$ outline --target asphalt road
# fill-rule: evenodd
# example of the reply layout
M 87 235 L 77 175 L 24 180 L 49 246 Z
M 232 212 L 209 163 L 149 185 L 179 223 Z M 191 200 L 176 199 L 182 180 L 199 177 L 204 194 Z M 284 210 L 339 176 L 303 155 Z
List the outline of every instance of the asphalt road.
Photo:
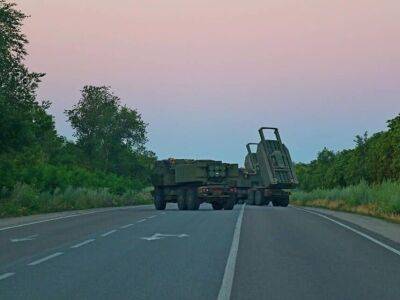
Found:
M 4 229 L 0 228 L 0 299 L 222 299 L 400 299 L 400 245 L 396 243 L 353 224 L 290 207 L 284 208 L 245 206 L 236 206 L 233 211 L 213 211 L 209 205 L 203 205 L 199 211 L 178 211 L 175 205 L 169 205 L 166 211 L 156 211 L 150 206 L 100 212 Z

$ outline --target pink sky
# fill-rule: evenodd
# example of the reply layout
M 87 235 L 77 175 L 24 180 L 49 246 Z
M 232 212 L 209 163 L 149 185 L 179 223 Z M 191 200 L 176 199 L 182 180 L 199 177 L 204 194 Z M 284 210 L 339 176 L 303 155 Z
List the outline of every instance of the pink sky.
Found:
M 72 132 L 63 115 L 63 110 L 71 107 L 79 98 L 79 90 L 86 84 L 110 85 L 125 104 L 138 109 L 149 124 L 150 146 L 161 158 L 172 156 L 212 158 L 241 162 L 246 141 L 257 140 L 256 129 L 262 125 L 279 126 L 295 160 L 308 161 L 324 146 L 335 149 L 351 147 L 354 135 L 366 130 L 374 132 L 385 128 L 385 121 L 400 112 L 400 1 L 391 0 L 381 1 L 362 0 L 342 1 L 320 0 L 308 1 L 258 0 L 248 1 L 168 0 L 112 1 L 90 0 L 18 0 L 19 7 L 31 16 L 24 29 L 30 41 L 28 63 L 32 70 L 48 73 L 39 90 L 39 97 L 53 101 L 51 112 L 55 115 L 57 127 L 61 134 L 71 137 Z

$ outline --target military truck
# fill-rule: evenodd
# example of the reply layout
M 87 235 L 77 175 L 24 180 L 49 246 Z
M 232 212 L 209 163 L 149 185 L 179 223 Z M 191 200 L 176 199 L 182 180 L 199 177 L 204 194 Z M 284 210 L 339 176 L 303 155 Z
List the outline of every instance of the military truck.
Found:
M 288 206 L 290 193 L 286 190 L 295 188 L 298 184 L 298 182 L 288 149 L 282 142 L 278 129 L 274 127 L 262 127 L 259 129 L 260 143 L 249 143 L 246 145 L 247 153 L 245 160 L 245 167 L 239 170 L 239 176 L 237 182 L 237 196 L 239 201 L 244 201 L 248 204 L 253 205 L 268 205 L 271 201 L 274 206 Z M 276 139 L 266 139 L 264 133 L 267 130 L 272 130 Z M 256 150 L 252 151 L 252 147 L 256 146 Z
M 160 160 L 156 162 L 152 182 L 154 186 L 153 197 L 156 210 L 164 210 L 167 202 L 172 202 L 177 203 L 180 210 L 197 210 L 202 202 L 212 203 L 213 209 L 218 210 L 223 209 L 228 210 L 232 210 L 236 201 L 236 180 L 238 177 L 238 164 L 233 164 L 223 163 L 222 161 L 208 160 L 176 159 L 171 158 L 164 160 Z

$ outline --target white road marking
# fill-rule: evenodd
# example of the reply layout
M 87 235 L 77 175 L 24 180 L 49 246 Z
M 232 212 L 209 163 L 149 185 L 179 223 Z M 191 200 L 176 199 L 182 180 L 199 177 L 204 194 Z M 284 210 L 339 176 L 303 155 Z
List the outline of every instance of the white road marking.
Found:
M 53 254 L 43 258 L 35 261 L 28 264 L 30 266 L 34 266 L 51 259 L 54 258 L 63 254 L 63 252 L 57 252 Z
M 150 219 L 156 217 L 158 215 L 153 215 L 146 218 Z
M 134 209 L 142 207 L 149 207 L 154 205 L 137 205 L 139 206 L 127 207 L 118 207 L 102 210 L 90 212 L 82 213 L 77 213 L 70 215 L 66 216 L 62 216 L 48 219 L 37 221 L 27 223 L 0 228 L 0 231 L 3 231 L 16 228 L 32 225 L 42 223 L 70 218 L 81 216 L 83 216 L 97 213 L 106 212 L 117 210 L 130 209 Z
M 190 236 L 187 234 L 164 234 L 156 233 L 149 237 L 144 237 L 140 238 L 149 241 L 162 239 L 166 237 L 173 237 L 182 238 Z
M 225 269 L 224 275 L 218 296 L 218 300 L 229 300 L 230 298 L 234 276 L 235 271 L 236 259 L 238 251 L 239 242 L 240 238 L 241 226 L 244 212 L 245 204 L 243 204 L 236 223 L 229 255 Z
M 129 224 L 125 225 L 120 227 L 122 229 L 124 229 L 132 226 L 135 224 Z
M 137 223 L 140 223 L 146 221 L 146 219 L 140 219 L 142 220 L 138 220 Z
M 103 237 L 105 237 L 111 234 L 116 232 L 118 230 L 113 230 L 109 231 L 101 235 Z
M 87 240 L 82 242 L 70 247 L 71 248 L 78 248 L 82 246 L 90 243 L 96 240 L 94 239 L 89 239 Z
M 322 214 L 304 209 L 295 207 L 295 209 L 301 210 L 318 216 L 326 219 L 334 223 L 351 231 L 363 237 L 380 246 L 400 256 L 400 251 L 374 238 L 369 235 L 362 232 L 347 225 L 328 217 Z
M 34 234 L 36 235 L 33 235 L 21 238 L 11 238 L 10 241 L 13 242 L 21 242 L 34 240 L 38 235 L 39 234 Z
M 14 275 L 16 273 L 6 273 L 1 275 L 0 276 L 0 280 L 2 280 L 10 277 Z

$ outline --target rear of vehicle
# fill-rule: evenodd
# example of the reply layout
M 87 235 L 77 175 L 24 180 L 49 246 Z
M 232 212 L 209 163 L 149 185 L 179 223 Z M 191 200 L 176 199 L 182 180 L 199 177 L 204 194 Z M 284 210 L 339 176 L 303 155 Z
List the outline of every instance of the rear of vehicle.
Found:
M 277 189 L 290 189 L 295 187 L 298 183 L 297 179 L 289 152 L 287 148 L 282 142 L 277 128 L 269 127 L 263 127 L 259 129 L 259 133 L 261 140 L 257 147 L 257 151 L 256 153 L 260 175 L 262 181 L 262 185 L 268 188 Z M 266 139 L 264 133 L 265 130 L 272 130 L 275 136 L 275 140 L 271 139 Z
M 290 193 L 286 190 L 296 187 L 298 183 L 294 170 L 290 155 L 288 150 L 282 142 L 277 128 L 269 127 L 263 127 L 259 129 L 260 143 L 250 143 L 246 145 L 247 151 L 248 152 L 245 158 L 245 167 L 240 173 L 237 187 L 239 199 L 251 205 L 267 205 L 272 202 L 274 206 L 287 206 L 289 203 L 289 197 Z M 273 131 L 275 139 L 270 138 L 266 140 L 264 131 L 267 130 Z M 255 151 L 252 151 L 251 146 L 256 146 Z

